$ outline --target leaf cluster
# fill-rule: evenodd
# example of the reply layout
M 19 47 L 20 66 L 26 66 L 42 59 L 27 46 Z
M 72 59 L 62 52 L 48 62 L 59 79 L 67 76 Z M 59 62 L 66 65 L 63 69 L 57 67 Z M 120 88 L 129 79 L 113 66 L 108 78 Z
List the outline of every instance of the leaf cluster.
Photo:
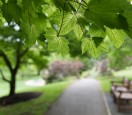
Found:
M 109 0 L 111 1 L 105 0 L 38 0 L 1 0 L 0 8 L 1 12 L 0 17 L 1 21 L 5 21 L 5 20 L 9 23 L 14 22 L 18 24 L 23 35 L 25 40 L 25 42 L 28 46 L 34 44 L 40 40 L 40 35 L 43 39 L 38 43 L 47 44 L 48 46 L 48 51 L 55 51 L 64 54 L 70 51 L 69 47 L 70 41 L 67 39 L 66 35 L 72 31 L 73 31 L 76 39 L 81 42 L 81 48 L 83 53 L 88 51 L 92 56 L 96 58 L 102 51 L 108 52 L 109 50 L 105 42 L 106 38 L 109 38 L 118 49 L 122 44 L 124 40 L 127 36 L 132 37 L 132 5 L 130 0 Z

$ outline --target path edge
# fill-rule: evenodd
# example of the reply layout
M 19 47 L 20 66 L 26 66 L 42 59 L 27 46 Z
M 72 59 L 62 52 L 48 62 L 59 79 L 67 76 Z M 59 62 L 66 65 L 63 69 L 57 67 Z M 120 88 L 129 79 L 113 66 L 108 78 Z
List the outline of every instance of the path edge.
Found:
M 74 79 L 70 82 L 72 83 L 69 83 L 69 84 L 62 92 L 55 100 L 55 101 L 51 103 L 48 107 L 47 112 L 46 110 L 45 115 L 47 115 L 48 109 L 49 111 L 52 107 L 59 99 L 63 94 L 71 85 L 77 81 L 78 80 Z
M 102 96 L 106 109 L 108 115 L 112 115 L 108 104 L 105 96 L 101 88 L 100 82 L 98 80 L 99 84 L 100 92 Z

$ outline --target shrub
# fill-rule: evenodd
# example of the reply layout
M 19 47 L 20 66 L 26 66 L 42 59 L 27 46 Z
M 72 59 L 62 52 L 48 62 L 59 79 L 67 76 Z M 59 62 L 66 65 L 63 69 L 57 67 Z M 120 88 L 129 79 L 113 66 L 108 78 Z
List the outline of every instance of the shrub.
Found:
M 76 75 L 74 76 L 79 77 L 79 74 L 84 66 L 80 61 L 56 61 L 52 63 L 51 63 L 48 68 L 48 74 L 49 72 L 48 78 L 47 75 L 42 75 L 45 76 L 47 77 L 43 77 L 46 81 L 47 79 L 47 82 L 51 82 L 56 79 L 59 80 L 63 80 L 63 78 L 68 76 L 71 75 Z M 44 72 L 41 73 L 44 74 Z

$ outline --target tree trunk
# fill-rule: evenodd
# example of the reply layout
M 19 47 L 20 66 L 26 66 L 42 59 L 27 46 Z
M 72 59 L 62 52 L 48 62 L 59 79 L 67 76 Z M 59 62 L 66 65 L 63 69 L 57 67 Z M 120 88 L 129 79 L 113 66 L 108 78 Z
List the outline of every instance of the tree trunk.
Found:
M 21 58 L 25 55 L 28 50 L 28 48 L 26 48 L 23 52 L 19 52 L 21 51 L 20 47 L 21 49 L 21 44 L 17 44 L 19 45 L 16 50 L 16 61 L 15 59 L 16 63 L 15 68 L 13 68 L 11 63 L 8 57 L 4 52 L 5 51 L 1 51 L 0 54 L 0 56 L 2 56 L 6 64 L 10 71 L 11 75 L 11 80 L 7 80 L 2 73 L 3 72 L 1 72 L 3 79 L 9 83 L 10 83 L 10 89 L 9 96 L 11 96 L 15 94 L 16 82 L 16 78 L 17 72 L 20 66 L 21 62 Z
M 16 73 L 14 72 L 12 72 L 10 84 L 10 89 L 9 96 L 11 96 L 15 94 L 16 82 Z

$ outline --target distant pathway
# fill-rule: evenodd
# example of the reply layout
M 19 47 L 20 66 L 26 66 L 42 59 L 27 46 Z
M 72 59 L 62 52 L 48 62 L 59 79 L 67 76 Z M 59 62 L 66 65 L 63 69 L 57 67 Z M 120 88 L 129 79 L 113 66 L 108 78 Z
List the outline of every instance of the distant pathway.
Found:
M 100 91 L 100 87 L 98 81 L 95 80 L 91 78 L 87 79 L 85 79 L 79 80 L 74 83 L 67 89 L 64 92 L 58 100 L 58 101 L 53 104 L 49 110 L 46 115 L 107 115 L 107 113 L 106 109 L 102 95 Z

